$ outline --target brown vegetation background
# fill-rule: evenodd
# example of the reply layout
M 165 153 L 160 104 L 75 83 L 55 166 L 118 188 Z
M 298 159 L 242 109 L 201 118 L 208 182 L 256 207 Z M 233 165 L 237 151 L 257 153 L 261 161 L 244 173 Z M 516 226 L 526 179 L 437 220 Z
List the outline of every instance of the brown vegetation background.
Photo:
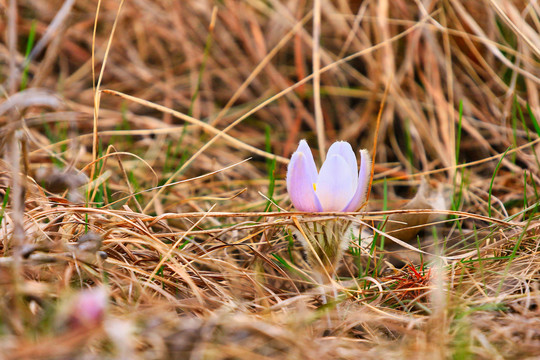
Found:
M 128 0 L 76 1 L 0 0 L 0 126 L 1 137 L 0 190 L 2 194 L 0 266 L 0 359 L 382 359 L 532 359 L 540 356 L 538 228 L 540 129 L 540 4 L 532 0 L 368 0 L 212 1 Z M 424 180 L 431 192 L 421 209 L 438 213 L 435 226 L 401 239 L 413 245 L 426 244 L 428 255 L 413 251 L 400 266 L 386 260 L 384 248 L 351 244 L 334 285 L 338 297 L 324 306 L 299 244 L 289 232 L 293 221 L 284 181 L 288 159 L 304 137 L 318 155 L 336 140 L 347 140 L 355 149 L 368 148 L 375 159 L 373 185 L 368 206 L 358 217 L 372 226 L 382 226 L 387 215 L 405 210 L 404 222 L 417 212 L 406 206 Z M 320 60 L 321 117 L 317 117 L 312 73 L 314 56 Z M 321 10 L 320 39 L 314 38 L 314 12 Z

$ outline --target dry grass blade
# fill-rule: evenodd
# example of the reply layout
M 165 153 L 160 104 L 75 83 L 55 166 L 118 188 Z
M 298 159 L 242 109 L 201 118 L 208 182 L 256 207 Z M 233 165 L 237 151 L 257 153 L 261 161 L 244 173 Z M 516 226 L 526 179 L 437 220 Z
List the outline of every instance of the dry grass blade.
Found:
M 540 203 L 540 7 L 535 0 L 450 1 L 362 0 L 233 1 L 11 0 L 0 2 L 0 83 L 0 241 L 0 359 L 252 359 L 539 359 Z M 285 188 L 290 154 L 302 138 L 319 151 L 314 158 L 324 160 L 327 144 L 347 140 L 354 149 L 373 149 L 369 199 L 360 212 L 295 212 Z M 331 253 L 323 238 L 347 245 Z M 303 244 L 298 229 L 318 242 Z

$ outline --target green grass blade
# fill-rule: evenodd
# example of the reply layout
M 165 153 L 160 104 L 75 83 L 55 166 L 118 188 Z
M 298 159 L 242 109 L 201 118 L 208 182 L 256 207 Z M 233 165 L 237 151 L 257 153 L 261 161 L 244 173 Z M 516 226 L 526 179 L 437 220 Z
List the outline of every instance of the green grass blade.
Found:
M 532 111 L 529 104 L 527 102 L 527 109 L 534 128 L 538 136 L 540 137 L 540 126 L 537 121 L 537 120 Z
M 460 100 L 459 105 L 459 112 L 458 125 L 456 137 L 456 148 L 455 150 L 456 158 L 455 157 L 456 166 L 459 162 L 460 148 L 462 129 L 462 125 L 463 109 L 463 102 L 464 101 Z
M 7 187 L 5 191 L 4 199 L 3 200 L 2 207 L 0 211 L 0 224 L 2 223 L 7 205 L 9 200 L 10 188 L 11 187 Z
M 26 46 L 24 67 L 22 73 L 20 89 L 21 91 L 26 89 L 28 81 L 28 73 L 30 64 L 29 57 L 34 44 L 36 31 L 36 20 L 32 20 L 31 26 Z

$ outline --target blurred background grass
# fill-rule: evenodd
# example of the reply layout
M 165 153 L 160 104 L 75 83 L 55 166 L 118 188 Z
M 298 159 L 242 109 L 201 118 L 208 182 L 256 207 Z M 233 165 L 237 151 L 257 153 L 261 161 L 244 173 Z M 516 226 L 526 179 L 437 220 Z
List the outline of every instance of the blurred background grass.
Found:
M 66 1 L 0 0 L 0 69 L 2 153 L 0 187 L 3 194 L 0 271 L 0 359 L 39 358 L 318 359 L 395 358 L 418 359 L 512 359 L 540 357 L 538 229 L 540 113 L 538 90 L 540 81 L 540 5 L 535 1 L 515 0 L 367 1 L 321 0 L 320 51 L 320 86 L 323 133 L 316 128 L 313 74 L 313 1 L 165 1 Z M 338 274 L 338 300 L 322 307 L 300 247 L 286 227 L 293 222 L 276 211 L 291 209 L 283 181 L 289 156 L 303 137 L 317 150 L 322 135 L 327 145 L 337 140 L 348 140 L 355 149 L 372 149 L 377 137 L 374 181 L 366 221 L 381 227 L 384 216 L 373 211 L 402 209 L 424 178 L 435 195 L 422 208 L 435 208 L 436 200 L 454 213 L 437 219 L 441 223 L 403 240 L 413 243 L 443 244 L 444 262 L 434 266 L 414 251 L 409 266 L 394 268 L 386 262 L 379 242 L 365 248 L 353 243 Z

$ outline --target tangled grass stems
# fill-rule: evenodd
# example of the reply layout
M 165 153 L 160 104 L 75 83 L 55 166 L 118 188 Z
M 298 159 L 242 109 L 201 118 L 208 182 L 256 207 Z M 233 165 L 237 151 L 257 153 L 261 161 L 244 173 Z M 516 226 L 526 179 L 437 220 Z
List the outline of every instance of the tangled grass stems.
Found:
M 48 2 L 10 0 L 3 15 L 5 37 L 0 40 L 1 128 L 0 195 L 3 201 L 0 233 L 0 351 L 5 359 L 37 358 L 345 359 L 442 358 L 515 359 L 540 357 L 538 329 L 539 275 L 538 155 L 540 10 L 535 2 L 506 0 L 479 2 L 461 0 L 425 3 L 406 1 L 318 1 L 319 9 L 304 1 L 135 2 L 53 0 Z M 343 139 L 356 148 L 376 148 L 372 193 L 365 212 L 311 214 L 291 211 L 283 180 L 290 153 L 302 137 L 314 144 L 317 137 L 329 143 Z M 310 264 L 299 243 L 287 230 L 295 223 L 321 223 L 336 218 L 370 230 L 355 238 L 334 269 L 337 297 L 323 306 Z M 453 209 L 404 209 L 422 177 L 446 199 L 458 198 Z M 414 215 L 434 218 L 410 228 L 400 220 Z M 87 292 L 86 288 L 106 289 L 106 302 Z M 403 227 L 388 233 L 383 225 L 396 220 Z M 403 229 L 411 230 L 415 239 L 402 239 Z M 392 261 L 392 255 L 406 260 L 402 264 Z M 267 166 L 266 159 L 275 159 L 276 167 Z M 322 145 L 316 158 L 327 151 Z M 88 203 L 81 202 L 88 190 Z

